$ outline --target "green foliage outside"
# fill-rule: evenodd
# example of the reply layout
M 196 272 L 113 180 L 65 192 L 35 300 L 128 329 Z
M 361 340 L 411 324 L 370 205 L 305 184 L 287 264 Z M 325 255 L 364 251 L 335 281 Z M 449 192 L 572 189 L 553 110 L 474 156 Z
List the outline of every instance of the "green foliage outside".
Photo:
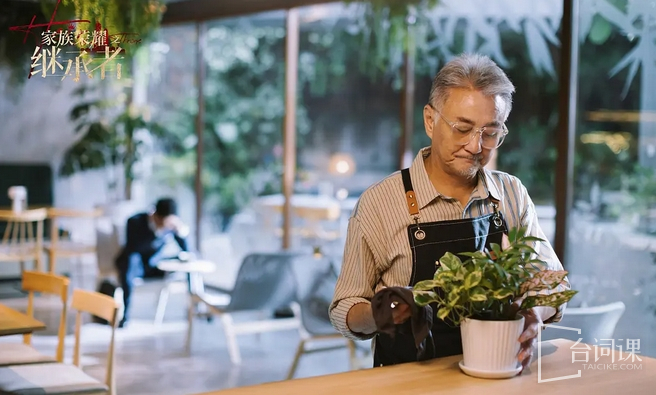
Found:
M 241 29 L 218 22 L 215 27 L 220 38 L 208 50 L 218 54 L 214 64 L 208 61 L 207 78 L 204 85 L 206 105 L 204 171 L 203 185 L 208 207 L 216 207 L 218 215 L 227 219 L 246 205 L 251 197 L 259 194 L 280 192 L 281 151 L 282 141 L 284 69 L 284 30 L 282 18 L 278 26 L 261 26 L 251 29 Z M 312 129 L 325 117 L 339 123 L 340 117 L 331 113 L 335 106 L 329 105 L 345 95 L 353 95 L 359 80 L 384 85 L 398 92 L 401 88 L 398 67 L 396 74 L 390 65 L 398 64 L 406 38 L 388 41 L 389 47 L 380 47 L 382 40 L 371 40 L 378 33 L 383 37 L 400 36 L 403 26 L 399 25 L 395 30 L 360 29 L 355 33 L 343 24 L 332 30 L 305 27 L 301 33 L 301 52 L 299 60 L 298 142 L 297 152 L 302 152 Z M 536 70 L 531 63 L 526 38 L 521 31 L 502 28 L 500 32 L 503 49 L 509 61 L 506 70 L 518 89 L 508 124 L 510 134 L 499 151 L 498 168 L 521 178 L 537 204 L 553 204 L 558 112 L 558 77 Z M 634 81 L 625 99 L 619 96 L 623 79 L 609 80 L 610 88 L 601 91 L 596 81 L 608 80 L 608 72 L 633 46 L 617 29 L 610 29 L 607 20 L 595 18 L 588 37 L 581 45 L 580 72 L 579 108 L 639 108 L 638 97 L 639 81 Z M 575 191 L 578 197 L 586 199 L 594 180 L 613 189 L 631 169 L 636 160 L 635 144 L 628 150 L 616 154 L 604 144 L 583 144 L 580 136 L 604 126 L 585 120 L 586 113 L 581 110 L 577 140 L 575 171 L 579 188 Z M 423 129 L 421 107 L 427 99 L 432 75 L 447 59 L 441 51 L 428 46 L 433 33 L 423 25 L 426 21 L 419 16 L 411 29 L 416 59 L 415 150 L 429 143 Z M 461 27 L 450 53 L 457 53 L 463 49 L 463 32 Z M 556 71 L 558 67 L 558 46 L 551 46 Z M 194 114 L 189 113 L 187 125 L 192 132 Z M 612 56 L 593 56 L 602 50 L 611 52 Z M 385 58 L 388 68 L 376 61 Z M 322 113 L 315 111 L 323 102 Z M 634 136 L 637 130 L 629 130 Z
M 282 130 L 284 115 L 284 18 L 260 23 L 257 15 L 214 22 L 209 26 L 206 61 L 207 78 L 202 82 L 205 98 L 203 185 L 205 205 L 224 225 L 254 196 L 281 191 Z M 409 50 L 415 59 L 415 150 L 429 143 L 423 129 L 421 108 L 427 99 L 432 76 L 451 54 L 462 51 L 465 38 L 463 24 L 454 25 L 456 39 L 450 48 L 437 48 L 429 43 L 436 37 L 422 10 L 435 5 L 436 1 L 419 1 L 387 9 L 382 1 L 374 1 L 362 20 L 341 20 L 334 29 L 302 25 L 298 78 L 300 86 L 297 113 L 297 153 L 301 154 L 308 143 L 317 144 L 312 136 L 318 126 L 333 123 L 344 129 L 349 124 L 358 131 L 371 127 L 371 119 L 387 117 L 398 128 L 398 103 L 391 103 L 389 112 L 381 112 L 381 107 L 357 109 L 360 119 L 338 112 L 339 103 L 360 94 L 360 102 L 369 102 L 381 97 L 376 87 L 397 92 L 401 90 L 400 67 L 404 50 Z M 587 111 L 600 109 L 629 110 L 640 108 L 640 75 L 627 84 L 627 71 L 609 79 L 609 71 L 636 45 L 605 18 L 595 16 L 583 29 L 588 33 L 580 46 L 578 132 L 575 151 L 576 199 L 587 200 L 594 185 L 601 185 L 604 190 L 617 190 L 631 183 L 637 156 L 637 125 L 589 121 Z M 558 91 L 558 77 L 536 70 L 531 63 L 524 32 L 500 25 L 499 32 L 503 50 L 509 62 L 506 70 L 517 87 L 513 111 L 508 122 L 510 133 L 499 152 L 498 168 L 518 176 L 524 182 L 537 204 L 553 203 Z M 195 164 L 197 97 L 190 83 L 172 88 L 165 83 L 153 90 L 149 99 L 155 105 L 157 124 L 165 127 L 157 135 L 157 142 L 165 155 L 156 179 L 173 184 L 182 181 L 193 187 Z M 121 142 L 108 134 L 107 126 L 93 118 L 84 129 L 85 137 L 69 151 L 63 170 L 65 174 L 84 169 L 124 162 L 113 153 Z M 183 27 L 189 33 L 182 42 L 186 49 L 168 54 L 162 69 L 169 68 L 176 55 L 188 66 L 182 73 L 195 74 L 195 25 Z M 628 132 L 630 143 L 625 149 L 616 150 L 609 142 L 618 130 Z M 612 132 L 594 143 L 584 137 L 601 131 Z M 559 59 L 557 45 L 548 44 L 557 70 Z M 620 12 L 626 12 L 626 0 L 613 0 Z M 160 30 L 160 39 L 167 43 L 166 32 L 178 28 L 168 27 Z M 329 139 L 318 143 L 329 147 L 335 144 Z M 95 150 L 104 141 L 109 150 Z M 298 168 L 299 182 L 304 178 L 303 168 Z M 384 167 L 381 172 L 395 169 Z M 384 156 L 396 153 L 381 152 Z

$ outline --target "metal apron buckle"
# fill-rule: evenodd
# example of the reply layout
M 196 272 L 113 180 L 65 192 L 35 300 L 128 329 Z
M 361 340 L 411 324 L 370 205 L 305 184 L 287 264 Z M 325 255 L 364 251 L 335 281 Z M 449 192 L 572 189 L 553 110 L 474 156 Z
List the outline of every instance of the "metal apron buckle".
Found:
M 496 227 L 498 228 L 502 227 L 503 223 L 503 222 L 499 214 L 498 208 L 498 204 L 494 202 L 491 203 L 491 204 L 494 210 L 494 212 L 493 221 Z
M 419 227 L 418 223 L 419 219 L 419 216 L 415 214 L 414 219 L 416 225 L 417 223 L 418 227 L 417 229 L 414 233 L 415 238 L 418 240 L 423 240 L 426 236 L 425 232 L 421 229 Z

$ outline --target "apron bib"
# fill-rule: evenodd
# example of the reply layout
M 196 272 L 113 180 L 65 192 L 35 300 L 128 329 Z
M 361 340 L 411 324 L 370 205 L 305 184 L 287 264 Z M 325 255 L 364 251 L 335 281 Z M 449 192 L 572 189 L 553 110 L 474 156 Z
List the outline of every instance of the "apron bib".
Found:
M 408 169 L 403 169 L 402 174 L 409 212 L 415 223 L 408 226 L 408 237 L 412 253 L 413 268 L 409 286 L 413 286 L 420 281 L 432 279 L 439 263 L 439 259 L 447 252 L 455 254 L 491 249 L 490 244 L 495 243 L 501 245 L 503 234 L 508 232 L 502 215 L 498 210 L 498 203 L 493 200 L 494 213 L 475 218 L 423 223 L 419 223 L 419 212 Z M 383 366 L 417 361 L 417 352 L 409 320 L 397 326 L 396 336 L 392 339 L 389 335 L 378 333 L 375 339 L 374 366 Z M 433 325 L 431 329 L 433 341 L 433 345 L 427 344 L 425 356 L 435 358 L 462 354 L 462 349 L 460 328 L 451 323 L 435 317 L 438 307 L 433 302 Z

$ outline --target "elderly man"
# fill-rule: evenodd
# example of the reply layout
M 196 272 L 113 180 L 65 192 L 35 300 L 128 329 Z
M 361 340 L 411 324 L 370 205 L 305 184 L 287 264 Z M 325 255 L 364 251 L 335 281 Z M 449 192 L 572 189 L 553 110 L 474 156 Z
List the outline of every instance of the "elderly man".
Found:
M 455 241 L 475 238 L 485 228 L 483 244 L 488 248 L 492 242 L 501 245 L 503 234 L 513 227 L 527 227 L 529 234 L 547 240 L 539 225 L 534 205 L 521 181 L 509 174 L 484 168 L 508 132 L 505 124 L 510 112 L 515 88 L 504 72 L 488 57 L 477 55 L 462 55 L 450 61 L 434 78 L 428 104 L 423 109 L 425 130 L 432 144 L 420 151 L 409 168 L 392 174 L 364 192 L 350 218 L 343 264 L 330 309 L 331 323 L 346 337 L 363 340 L 374 338 L 374 366 L 380 366 L 413 361 L 417 358 L 414 343 L 391 338 L 378 330 L 372 311 L 371 301 L 375 294 L 386 287 L 406 287 L 434 277 L 436 259 L 448 252 L 456 254 L 463 252 Z M 524 366 L 529 363 L 540 324 L 560 321 L 563 308 L 537 307 L 520 313 L 525 316 L 525 329 L 520 338 L 522 345 L 518 358 Z M 435 357 L 462 354 L 462 349 L 459 329 L 433 317 L 432 333 Z M 539 257 L 547 263 L 548 269 L 563 270 L 549 242 L 538 244 Z M 407 322 L 410 314 L 408 305 L 401 303 L 393 311 L 395 325 Z M 415 223 L 421 226 L 422 232 L 408 232 Z

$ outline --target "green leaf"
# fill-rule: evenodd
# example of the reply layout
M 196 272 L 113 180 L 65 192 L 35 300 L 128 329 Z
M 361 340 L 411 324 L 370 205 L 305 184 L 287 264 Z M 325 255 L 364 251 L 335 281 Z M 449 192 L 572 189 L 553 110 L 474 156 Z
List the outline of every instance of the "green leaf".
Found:
M 468 271 L 466 267 L 463 265 L 464 266 L 460 266 L 460 267 L 455 274 L 455 280 L 460 281 L 461 281 L 465 280 L 465 276 L 466 276 Z
M 455 255 L 449 252 L 448 252 L 444 254 L 444 255 L 440 260 L 440 262 L 443 266 L 452 271 L 454 271 L 458 269 L 462 264 L 461 260 Z
M 479 286 L 484 288 L 487 289 L 493 289 L 494 287 L 493 283 L 488 279 L 487 278 L 483 278 L 479 283 Z
M 415 303 L 420 306 L 424 306 L 434 302 L 438 302 L 439 300 L 437 293 L 432 291 L 417 291 L 413 291 L 414 299 Z
M 451 310 L 449 307 L 443 307 L 439 308 L 437 313 L 437 317 L 442 320 L 445 320 L 448 315 L 450 314 Z
M 475 287 L 477 288 L 472 289 L 469 296 L 469 299 L 474 302 L 483 302 L 487 300 L 487 294 L 484 289 L 480 287 Z
M 546 266 L 547 265 L 545 261 L 540 259 L 533 259 L 526 261 L 527 264 L 536 265 Z
M 487 259 L 487 255 L 483 252 L 481 251 L 478 251 L 474 252 L 467 252 L 459 253 L 458 255 L 464 256 L 476 259 Z
M 455 282 L 456 281 L 455 276 L 452 272 L 448 271 L 442 271 L 438 272 L 433 280 L 436 286 L 441 287 L 447 286 L 445 285 L 447 284 L 451 284 Z
M 504 288 L 496 290 L 492 293 L 494 298 L 499 300 L 507 298 L 513 295 L 514 294 L 512 290 L 507 288 Z
M 525 236 L 524 238 L 523 236 L 523 241 L 542 242 L 546 241 L 545 240 L 541 238 L 533 236 Z
M 413 286 L 413 289 L 419 291 L 428 290 L 432 290 L 440 286 L 441 285 L 439 279 L 438 281 L 434 280 L 426 280 L 418 282 Z
M 517 246 L 522 248 L 519 249 L 525 253 L 529 253 L 534 255 L 538 255 L 537 251 L 532 247 L 527 245 L 523 245 L 521 246 Z
M 561 292 L 554 293 L 547 295 L 542 295 L 530 296 L 524 299 L 520 308 L 522 310 L 531 308 L 537 306 L 547 306 L 557 308 L 570 300 L 575 295 L 579 292 L 578 291 L 572 290 L 568 290 Z
M 455 306 L 458 302 L 460 298 L 461 294 L 461 291 L 460 287 L 453 289 L 449 292 L 447 302 L 447 306 L 451 307 L 451 308 Z
M 494 266 L 497 271 L 497 273 L 504 282 L 507 276 L 505 271 L 497 262 L 493 263 Z
M 464 282 L 464 288 L 467 290 L 472 288 L 478 285 L 480 282 L 482 278 L 482 273 L 479 271 L 473 271 L 475 272 L 471 272 L 465 277 Z
M 497 259 L 502 256 L 502 251 L 500 245 L 496 243 L 491 243 L 490 246 L 494 255 L 495 258 Z

